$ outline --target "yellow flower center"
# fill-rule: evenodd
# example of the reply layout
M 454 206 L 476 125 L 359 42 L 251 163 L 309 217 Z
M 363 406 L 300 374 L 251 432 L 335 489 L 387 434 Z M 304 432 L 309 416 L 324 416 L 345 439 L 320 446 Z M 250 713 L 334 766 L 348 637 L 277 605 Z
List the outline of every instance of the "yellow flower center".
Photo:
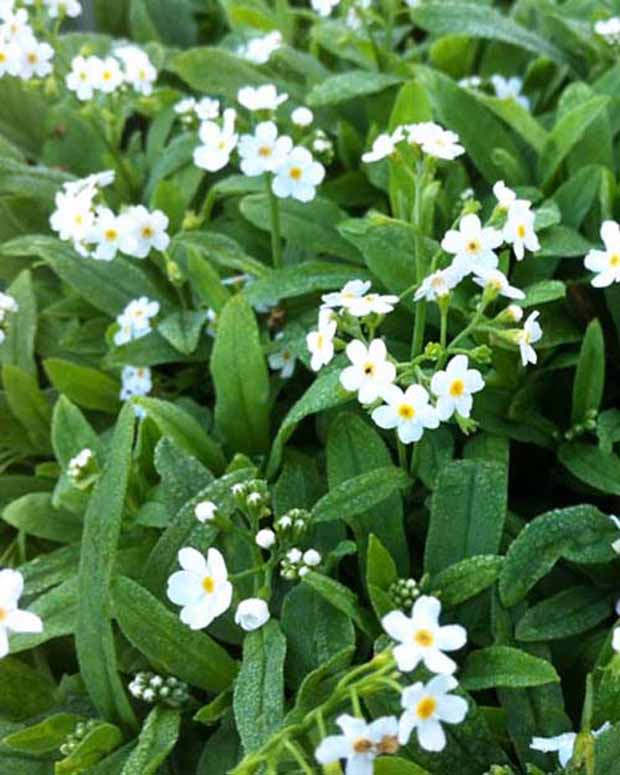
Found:
M 7 57 L 5 53 L 1 51 L 0 52 L 0 63 L 4 63 L 7 61 Z
M 401 419 L 408 420 L 412 420 L 415 416 L 416 413 L 414 407 L 410 404 L 401 404 L 398 408 L 398 414 Z
M 265 158 L 271 156 L 272 154 L 272 149 L 268 146 L 261 146 L 258 150 L 259 155 Z
M 110 228 L 111 229 L 107 229 L 104 233 L 104 237 L 106 240 L 111 242 L 116 240 L 118 237 L 118 233 L 116 229 Z
M 527 233 L 526 228 L 524 225 L 519 225 L 517 229 L 517 234 L 520 239 L 524 239 Z
M 417 645 L 427 648 L 432 646 L 434 643 L 434 637 L 431 631 L 424 629 L 420 629 L 415 632 L 414 636 L 414 640 Z
M 74 221 L 76 225 L 82 225 L 84 220 L 83 215 L 81 214 L 76 214 L 74 218 Z
M 142 230 L 142 237 L 145 239 L 149 239 L 153 237 L 154 235 L 154 229 L 150 226 L 145 226 Z
M 376 369 L 375 364 L 371 362 L 367 362 L 364 366 L 363 371 L 366 376 L 373 376 L 375 373 Z
M 86 81 L 88 77 L 88 75 L 86 71 L 81 71 L 78 76 L 81 81 Z
M 367 753 L 371 751 L 373 746 L 372 741 L 365 738 L 358 738 L 353 744 L 353 749 L 356 753 L 361 754 Z
M 481 251 L 481 245 L 478 240 L 472 239 L 467 243 L 466 247 L 466 251 L 470 254 L 475 254 Z
M 298 181 L 302 178 L 302 169 L 298 167 L 292 167 L 289 171 L 289 175 L 293 180 Z
M 112 72 L 109 70 L 104 70 L 102 74 L 102 79 L 105 81 L 110 81 L 112 78 Z
M 437 706 L 437 702 L 434 697 L 429 696 L 422 699 L 418 704 L 416 708 L 416 715 L 421 719 L 426 720 L 432 717 L 435 712 Z
M 8 611 L 0 606 L 0 623 L 4 621 L 8 618 Z
M 205 576 L 202 581 L 202 586 L 204 591 L 208 594 L 212 594 L 215 589 L 215 583 L 214 579 L 210 576 Z
M 452 382 L 449 393 L 450 392 L 451 396 L 457 398 L 463 395 L 465 391 L 465 387 L 464 383 L 462 379 L 457 379 Z
M 399 751 L 399 744 L 397 736 L 385 736 L 377 745 L 377 751 L 381 754 L 395 754 Z
M 620 254 L 616 253 L 613 253 L 610 257 L 609 263 L 610 267 L 615 267 L 613 268 L 620 266 Z
M 27 61 L 31 64 L 36 64 L 38 60 L 37 54 L 33 52 L 29 52 L 27 56 Z

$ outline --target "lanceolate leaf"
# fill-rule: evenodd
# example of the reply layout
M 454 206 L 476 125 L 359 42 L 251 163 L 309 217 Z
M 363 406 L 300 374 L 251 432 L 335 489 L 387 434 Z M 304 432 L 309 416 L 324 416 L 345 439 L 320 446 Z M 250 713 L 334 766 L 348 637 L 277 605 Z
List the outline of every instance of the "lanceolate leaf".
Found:
M 121 775 L 153 775 L 165 760 L 174 746 L 179 736 L 181 715 L 179 710 L 157 706 L 151 712 L 145 721 L 136 746 L 130 755 L 122 770 Z
M 497 687 L 508 687 L 512 688 L 537 686 L 560 681 L 559 677 L 550 662 L 531 655 L 524 651 L 506 646 L 495 646 L 472 652 L 468 657 L 460 677 L 462 686 L 467 690 L 479 690 Z
M 576 424 L 587 420 L 587 412 L 597 412 L 600 407 L 603 394 L 605 379 L 605 347 L 602 328 L 599 320 L 593 320 L 588 327 L 582 344 L 573 389 L 572 412 L 572 423 Z
M 523 641 L 546 641 L 570 637 L 590 630 L 607 618 L 613 609 L 612 598 L 608 592 L 592 587 L 580 586 L 567 589 L 535 605 L 526 612 L 517 625 L 516 638 Z

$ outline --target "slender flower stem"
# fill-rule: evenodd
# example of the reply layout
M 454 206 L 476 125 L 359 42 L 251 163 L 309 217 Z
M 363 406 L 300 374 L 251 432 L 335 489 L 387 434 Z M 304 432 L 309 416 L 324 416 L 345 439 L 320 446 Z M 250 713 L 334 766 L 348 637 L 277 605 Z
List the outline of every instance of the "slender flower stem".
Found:
M 440 341 L 441 347 L 445 350 L 447 342 L 447 332 L 448 316 L 449 310 L 446 305 L 440 304 L 441 323 L 440 330 Z
M 302 752 L 296 744 L 289 740 L 285 741 L 285 747 L 293 757 L 303 772 L 309 775 L 313 775 L 312 767 L 309 765 Z
M 408 470 L 407 452 L 406 447 L 397 435 L 397 443 L 399 459 L 399 463 L 405 472 L 409 471 Z
M 267 193 L 270 201 L 271 223 L 272 262 L 274 268 L 280 268 L 282 265 L 282 248 L 279 201 L 272 189 L 271 184 L 271 176 L 267 173 L 265 177 Z

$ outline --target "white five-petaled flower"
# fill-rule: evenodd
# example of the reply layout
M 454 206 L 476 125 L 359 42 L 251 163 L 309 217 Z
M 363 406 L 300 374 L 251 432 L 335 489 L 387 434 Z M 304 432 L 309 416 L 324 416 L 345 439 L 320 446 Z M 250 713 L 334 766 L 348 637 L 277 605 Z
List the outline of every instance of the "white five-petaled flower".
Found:
M 55 54 L 54 49 L 48 43 L 39 41 L 36 38 L 32 37 L 25 40 L 20 43 L 20 60 L 21 64 L 19 75 L 22 79 L 27 80 L 35 77 L 42 78 L 51 74 L 53 69 L 52 61 Z
M 389 636 L 399 643 L 392 650 L 399 669 L 403 672 L 411 672 L 422 662 L 430 672 L 441 674 L 452 674 L 456 669 L 456 663 L 443 652 L 460 650 L 466 644 L 467 636 L 466 629 L 459 625 L 440 626 L 439 621 L 442 606 L 438 599 L 430 596 L 421 596 L 413 604 L 411 617 L 406 616 L 402 611 L 392 611 L 382 619 L 382 626 Z
M 483 270 L 474 278 L 474 282 L 478 285 L 493 292 L 494 295 L 500 295 L 513 300 L 520 300 L 525 298 L 525 293 L 519 289 L 510 285 L 508 278 L 501 271 L 497 270 Z
M 121 345 L 144 336 L 152 330 L 151 325 L 151 319 L 157 316 L 160 310 L 159 302 L 150 300 L 146 297 L 141 297 L 131 301 L 126 307 L 121 315 L 117 317 L 117 322 L 121 328 L 115 335 L 114 340 L 116 345 Z
M 257 64 L 264 64 L 268 62 L 271 56 L 277 49 L 281 47 L 283 40 L 282 35 L 278 30 L 268 33 L 263 36 L 254 37 L 237 49 L 237 54 L 247 60 Z
M 369 724 L 363 719 L 344 714 L 336 719 L 336 723 L 342 731 L 342 735 L 334 735 L 324 738 L 314 753 L 318 764 L 327 765 L 346 759 L 345 775 L 372 775 L 374 759 L 379 755 L 395 753 L 398 749 L 398 720 L 394 717 L 383 717 L 374 721 Z
M 405 392 L 397 386 L 392 384 L 384 389 L 382 395 L 385 405 L 376 408 L 372 413 L 372 419 L 380 427 L 384 429 L 396 429 L 400 441 L 406 444 L 418 441 L 422 436 L 425 429 L 436 429 L 439 425 L 439 418 L 435 409 L 429 402 L 429 395 L 426 389 L 420 385 L 410 385 Z
M 25 611 L 19 609 L 18 604 L 24 588 L 24 580 L 22 575 L 19 571 L 5 569 L 0 571 L 0 659 L 6 656 L 9 652 L 9 632 L 20 633 L 39 633 L 43 631 L 43 624 L 40 618 L 33 613 Z
M 235 131 L 236 110 L 232 109 L 225 109 L 223 116 L 223 122 L 221 126 L 214 121 L 206 121 L 201 124 L 199 135 L 202 144 L 194 150 L 194 162 L 197 166 L 210 172 L 217 172 L 228 164 L 232 152 L 237 145 L 238 135 Z
M 517 200 L 509 206 L 506 224 L 503 229 L 503 238 L 507 243 L 512 245 L 515 256 L 519 261 L 523 260 L 526 250 L 533 252 L 539 251 L 541 246 L 535 231 L 535 214 L 531 209 L 531 202 L 524 200 Z
M 310 365 L 313 371 L 318 371 L 324 366 L 330 363 L 334 355 L 334 345 L 333 341 L 337 330 L 337 321 L 320 316 L 317 330 L 310 332 L 307 336 L 306 341 L 308 349 L 312 356 Z
M 522 94 L 523 80 L 519 77 L 515 76 L 508 78 L 498 74 L 494 74 L 490 79 L 495 91 L 497 97 L 501 99 L 510 100 L 514 100 L 527 110 L 530 110 L 530 100 L 526 96 Z
M 240 602 L 235 613 L 235 623 L 241 627 L 245 632 L 251 632 L 259 629 L 269 621 L 270 617 L 268 606 L 265 600 L 258 598 L 249 598 Z
M 491 227 L 483 227 L 478 216 L 474 214 L 467 214 L 461 219 L 458 230 L 449 230 L 445 235 L 442 241 L 441 246 L 444 251 L 455 256 L 451 269 L 462 277 L 466 276 L 472 273 L 476 274 L 497 268 L 499 261 L 495 251 L 501 245 L 503 240 L 501 232 Z
M 296 360 L 295 356 L 289 347 L 285 345 L 282 348 L 270 354 L 268 358 L 269 367 L 273 370 L 280 372 L 281 379 L 289 379 L 293 374 L 295 370 Z M 274 339 L 281 342 L 284 336 L 284 332 L 279 332 Z
M 113 57 L 107 57 L 102 60 L 97 58 L 93 58 L 94 75 L 94 80 L 96 88 L 105 94 L 111 94 L 117 90 L 124 82 L 124 76 L 119 61 Z
M 222 554 L 216 548 L 209 548 L 206 559 L 199 551 L 187 546 L 178 552 L 179 563 L 183 569 L 172 574 L 168 580 L 167 595 L 171 602 L 182 607 L 180 615 L 181 621 L 194 630 L 204 629 L 210 625 L 213 620 L 225 612 L 230 607 L 233 591 Z
M 123 368 L 121 375 L 122 383 L 120 394 L 120 400 L 125 401 L 135 396 L 145 396 L 149 394 L 152 389 L 152 376 L 151 369 L 147 367 L 137 367 L 128 365 Z M 136 412 L 138 416 L 142 416 L 142 410 L 136 406 Z
M 369 293 L 360 298 L 349 308 L 349 312 L 356 317 L 364 317 L 372 313 L 380 315 L 388 314 L 393 311 L 395 304 L 399 302 L 399 297 L 395 295 L 382 295 L 374 293 Z
M 367 348 L 363 342 L 356 340 L 352 341 L 347 345 L 346 353 L 352 365 L 344 369 L 340 375 L 340 383 L 348 392 L 357 392 L 360 403 L 369 404 L 375 401 L 382 395 L 384 388 L 393 382 L 396 376 L 396 367 L 387 358 L 387 349 L 382 339 L 374 339 Z
M 606 40 L 606 42 L 612 45 L 618 45 L 620 42 L 620 17 L 610 17 L 612 18 L 597 21 L 594 26 L 594 31 Z
M 445 269 L 436 271 L 425 278 L 415 293 L 414 300 L 419 301 L 423 299 L 430 302 L 443 298 L 449 295 L 452 289 L 458 285 L 460 279 L 458 273 L 448 269 Z
M 204 523 L 211 521 L 215 518 L 217 512 L 217 508 L 216 504 L 208 500 L 198 502 L 194 509 L 194 514 L 199 522 Z
M 523 329 L 518 334 L 518 342 L 523 366 L 527 366 L 528 363 L 537 364 L 538 357 L 536 352 L 532 345 L 538 342 L 543 337 L 543 332 L 541 327 L 537 320 L 540 314 L 538 311 L 533 311 L 525 321 Z
M 208 97 L 204 97 L 195 103 L 193 110 L 200 121 L 204 121 L 213 120 L 219 117 L 220 113 L 220 102 L 216 99 Z
M 124 79 L 136 92 L 145 96 L 150 96 L 153 91 L 153 87 L 158 76 L 158 72 L 145 52 L 136 46 L 123 46 L 116 49 L 114 53 L 123 62 L 124 68 Z
M 459 142 L 459 135 L 433 122 L 423 122 L 402 127 L 407 133 L 408 143 L 420 146 L 422 151 L 430 156 L 445 160 L 453 160 L 464 153 L 465 149 Z
M 267 111 L 274 111 L 283 103 L 288 99 L 288 93 L 278 94 L 276 86 L 272 84 L 267 84 L 257 87 L 247 86 L 240 89 L 237 95 L 237 99 L 240 104 L 251 112 L 266 110 Z
M 431 391 L 437 398 L 436 407 L 439 418 L 443 421 L 450 419 L 456 411 L 462 417 L 469 419 L 473 403 L 473 394 L 483 390 L 485 383 L 479 371 L 475 369 L 470 369 L 467 356 L 460 354 L 453 357 L 448 364 L 446 370 L 436 372 L 433 376 L 431 383 Z
M 283 165 L 292 149 L 293 145 L 291 138 L 285 135 L 278 137 L 278 128 L 273 121 L 260 122 L 256 127 L 253 135 L 245 134 L 241 136 L 238 145 L 238 152 L 241 159 L 240 167 L 244 174 L 251 177 L 257 176 L 267 172 L 273 172 Z
M 394 133 L 384 133 L 377 136 L 373 142 L 371 150 L 363 154 L 361 158 L 364 163 L 371 163 L 376 162 L 391 156 L 396 150 L 397 144 L 403 140 L 403 136 L 402 129 L 399 127 Z
M 69 90 L 75 92 L 76 96 L 79 100 L 86 101 L 92 99 L 96 85 L 96 68 L 97 64 L 94 57 L 89 57 L 77 56 L 72 61 L 71 66 L 71 70 L 66 77 L 66 85 Z
M 458 682 L 451 675 L 437 675 L 426 684 L 419 682 L 405 689 L 401 698 L 402 705 L 405 711 L 401 717 L 399 725 L 399 742 L 404 745 L 409 741 L 411 734 L 415 729 L 420 747 L 427 751 L 436 752 L 443 750 L 446 744 L 446 737 L 441 723 L 452 724 L 460 724 L 467 715 L 468 705 L 466 699 L 449 693 L 458 686 Z
M 591 250 L 584 259 L 585 267 L 596 274 L 590 283 L 595 287 L 607 287 L 615 282 L 620 282 L 620 226 L 615 221 L 604 221 L 601 227 L 600 234 L 605 247 L 605 251 L 597 250 Z
M 534 737 L 529 748 L 544 753 L 548 753 L 557 752 L 560 764 L 564 768 L 568 765 L 573 755 L 577 734 L 573 732 L 570 732 L 547 738 Z M 608 730 L 612 726 L 607 722 L 598 729 L 592 731 L 592 735 L 596 738 Z
M 272 191 L 279 198 L 286 198 L 291 197 L 303 203 L 313 200 L 316 194 L 316 187 L 322 182 L 325 175 L 325 169 L 321 163 L 316 161 L 310 152 L 302 146 L 295 146 L 277 168 L 272 184 Z
M 61 16 L 67 16 L 71 18 L 75 18 L 82 14 L 82 7 L 79 0 L 44 0 L 44 4 L 50 17 L 55 19 Z
M 362 300 L 365 295 L 371 286 L 370 281 L 363 281 L 359 279 L 348 281 L 340 291 L 328 293 L 322 296 L 323 306 L 329 308 L 338 308 L 345 309 L 355 315 L 354 310 L 360 309 L 363 303 Z
M 170 243 L 170 238 L 166 231 L 169 224 L 169 218 L 160 210 L 150 211 L 141 205 L 128 208 L 124 214 L 127 220 L 128 229 L 127 236 L 121 248 L 123 252 L 137 258 L 146 258 L 153 249 L 163 252 L 167 249 Z
M 124 252 L 131 250 L 133 237 L 129 220 L 125 215 L 117 215 L 107 208 L 103 207 L 97 210 L 95 221 L 86 240 L 96 246 L 92 255 L 94 259 L 105 261 L 112 261 L 119 251 Z

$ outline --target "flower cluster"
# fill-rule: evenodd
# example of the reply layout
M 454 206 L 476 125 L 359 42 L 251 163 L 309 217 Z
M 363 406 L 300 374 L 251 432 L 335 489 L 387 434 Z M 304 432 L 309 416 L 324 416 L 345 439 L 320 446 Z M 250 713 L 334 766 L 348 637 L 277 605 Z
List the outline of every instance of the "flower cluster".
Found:
M 175 708 L 183 706 L 189 699 L 189 688 L 187 684 L 176 677 L 170 676 L 166 677 L 150 672 L 138 672 L 128 687 L 132 696 L 147 703 L 154 704 L 160 703 L 167 706 Z
M 97 94 L 110 95 L 127 85 L 140 95 L 148 96 L 152 94 L 158 73 L 148 56 L 143 50 L 135 46 L 123 46 L 114 50 L 113 55 L 102 58 L 95 56 L 76 56 L 71 63 L 71 70 L 66 77 L 66 86 L 81 101 L 89 101 Z
M 0 344 L 6 339 L 6 332 L 5 332 L 7 321 L 7 314 L 18 312 L 18 305 L 15 299 L 11 296 L 0 291 Z
M 310 549 L 304 552 L 296 547 L 292 547 L 286 554 L 281 563 L 281 574 L 283 578 L 290 581 L 302 578 L 311 570 L 316 568 L 322 563 L 322 556 L 316 549 Z
M 54 50 L 48 43 L 37 39 L 30 23 L 30 18 L 27 10 L 23 8 L 15 9 L 13 1 L 0 3 L 0 78 L 7 75 L 26 80 L 37 78 L 44 78 L 52 73 L 53 67 Z M 45 3 L 49 9 L 50 15 L 57 11 L 59 3 L 49 1 Z M 73 5 L 67 3 L 67 8 Z M 74 4 L 79 7 L 79 3 Z
M 56 194 L 55 202 L 56 208 L 50 219 L 51 228 L 57 232 L 62 240 L 72 242 L 76 251 L 82 256 L 104 261 L 112 261 L 119 252 L 129 256 L 142 259 L 147 257 L 152 250 L 165 251 L 171 240 L 167 232 L 169 220 L 161 210 L 150 211 L 142 205 L 128 207 L 119 214 L 114 213 L 101 199 L 102 189 L 112 184 L 115 178 L 114 171 L 105 171 L 80 180 L 65 183 L 62 190 Z
M 19 601 L 24 589 L 24 578 L 19 571 L 5 569 L 0 571 L 0 659 L 6 656 L 9 652 L 9 633 L 40 633 L 44 630 L 42 620 L 36 614 L 19 609 Z
M 371 151 L 362 155 L 362 161 L 366 163 L 376 162 L 396 154 L 400 143 L 404 143 L 418 148 L 425 154 L 436 159 L 453 160 L 465 152 L 464 146 L 460 145 L 458 135 L 434 122 L 423 122 L 419 123 L 397 126 L 391 133 L 380 134 L 374 141 Z
M 67 735 L 64 743 L 60 746 L 59 750 L 62 755 L 66 757 L 70 756 L 78 747 L 87 735 L 94 729 L 102 723 L 95 719 L 90 719 L 84 722 L 78 722 L 73 731 Z

